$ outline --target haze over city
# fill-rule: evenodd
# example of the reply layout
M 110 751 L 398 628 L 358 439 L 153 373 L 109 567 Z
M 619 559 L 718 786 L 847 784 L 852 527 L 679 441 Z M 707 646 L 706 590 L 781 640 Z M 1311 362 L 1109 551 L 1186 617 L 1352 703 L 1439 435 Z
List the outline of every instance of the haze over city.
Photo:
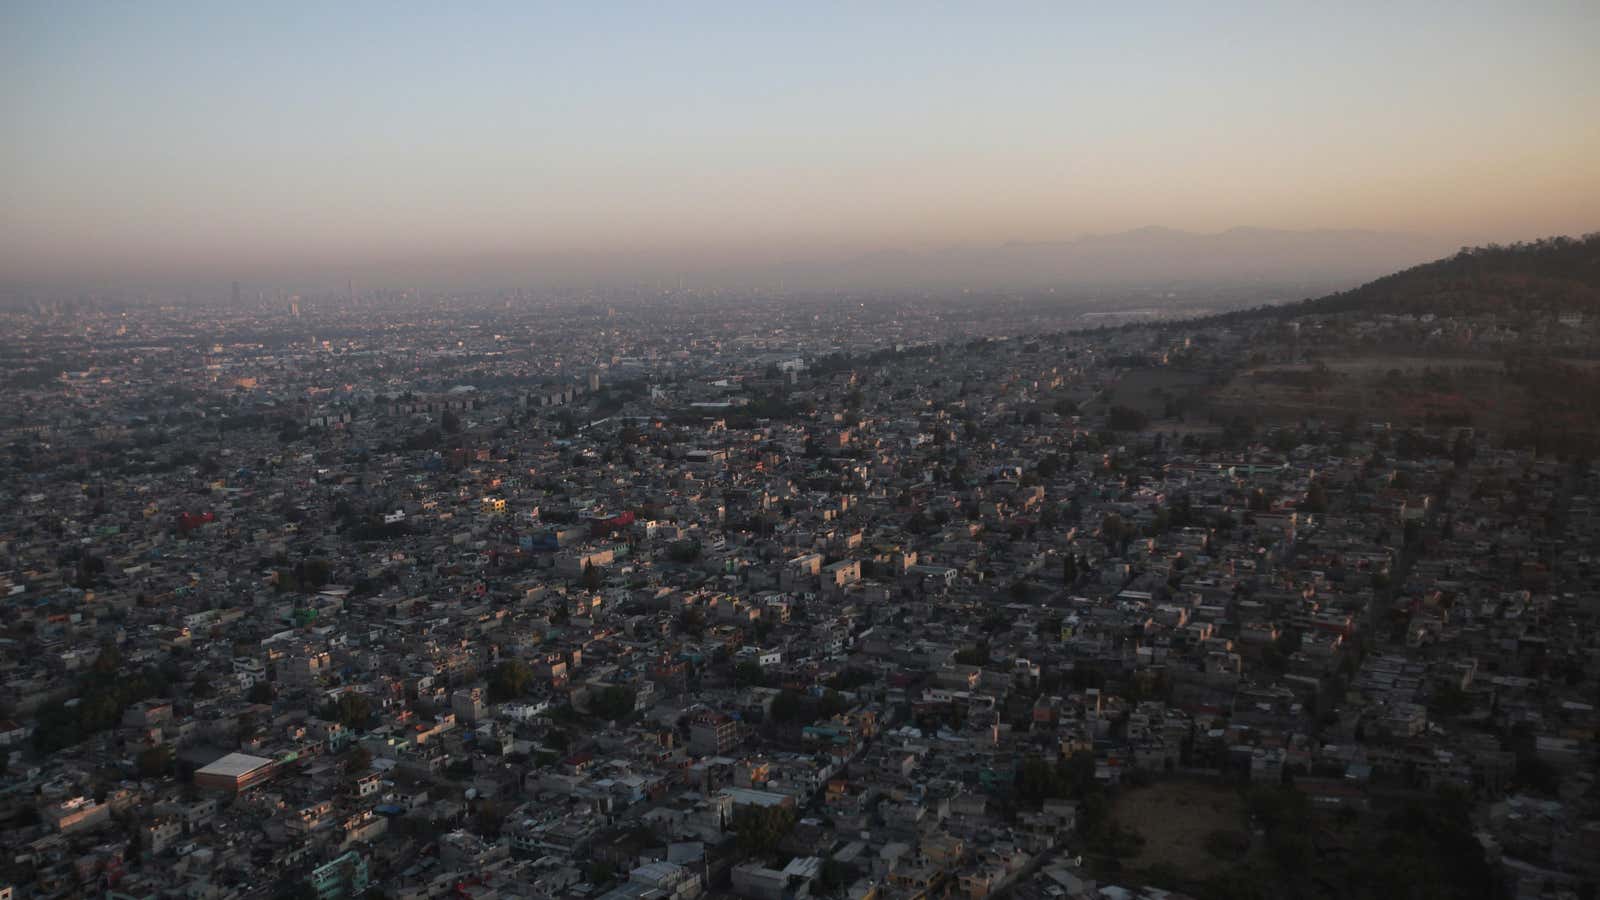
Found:
M 1379 4 L 1041 3 L 602 4 L 4 0 L 0 10 L 0 900 L 1593 900 L 1600 895 L 1600 40 L 1600 2 Z
M 1153 226 L 1215 235 L 1239 228 L 1301 231 L 1296 260 L 1325 280 L 1354 282 L 1473 243 L 1589 231 L 1600 218 L 1600 13 L 1581 3 L 1321 8 L 1033 4 L 937 11 L 910 4 L 781 7 L 479 4 L 469 13 L 438 6 L 10 3 L 0 13 L 0 100 L 9 135 L 0 151 L 0 282 L 38 286 L 221 285 L 233 280 L 324 285 L 610 283 L 676 278 L 708 286 L 776 281 L 823 287 L 1122 282 L 1142 270 L 1074 244 L 1052 257 L 1051 245 Z M 1269 253 L 1277 236 L 1235 231 L 1220 240 Z M 1211 277 L 1177 262 L 1171 277 Z

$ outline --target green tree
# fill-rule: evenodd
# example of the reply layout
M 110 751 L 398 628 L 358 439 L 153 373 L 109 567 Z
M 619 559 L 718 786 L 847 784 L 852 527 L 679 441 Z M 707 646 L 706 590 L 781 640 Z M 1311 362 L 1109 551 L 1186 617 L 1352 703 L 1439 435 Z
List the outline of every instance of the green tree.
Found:
M 369 725 L 372 718 L 372 710 L 370 700 L 363 694 L 353 691 L 345 691 L 339 695 L 337 699 L 323 706 L 319 714 L 321 718 L 332 721 L 336 721 L 348 728 L 364 731 Z
M 136 763 L 140 776 L 147 779 L 157 778 L 169 774 L 173 769 L 174 758 L 170 747 L 164 745 L 145 749 L 137 755 Z
M 250 702 L 258 704 L 271 704 L 274 699 L 274 693 L 271 684 L 264 680 L 253 682 L 247 693 L 247 698 Z
M 370 751 L 356 743 L 342 756 L 342 765 L 345 772 L 350 775 L 357 775 L 366 771 L 371 767 L 372 755 Z
M 1042 458 L 1036 466 L 1036 472 L 1041 479 L 1048 480 L 1053 479 L 1059 471 L 1061 462 L 1058 454 L 1052 453 Z
M 1301 510 L 1314 513 L 1325 513 L 1328 508 L 1328 498 L 1326 490 L 1320 481 L 1313 481 L 1309 487 L 1305 498 L 1300 505 Z
M 79 702 L 74 706 L 62 705 L 46 706 L 36 714 L 36 728 L 32 739 L 36 749 L 43 753 L 49 753 L 79 743 L 87 738 L 117 725 L 125 708 L 133 702 L 168 693 L 169 681 L 156 667 L 134 672 L 124 671 L 120 651 L 108 644 L 88 670 L 73 685 Z
M 732 825 L 737 837 L 736 843 L 740 850 L 747 854 L 766 854 L 774 852 L 779 844 L 795 824 L 795 813 L 791 808 L 779 806 L 764 807 L 752 806 L 741 806 L 736 809 Z
M 532 669 L 525 661 L 514 659 L 501 662 L 491 672 L 487 681 L 489 700 L 495 703 L 502 703 L 525 696 L 535 680 L 535 674 Z
M 758 663 L 747 660 L 739 663 L 734 667 L 734 677 L 737 682 L 744 685 L 764 685 L 766 681 L 766 674 Z
M 1065 555 L 1063 563 L 1063 579 L 1068 587 L 1075 585 L 1080 575 L 1079 563 L 1076 555 L 1070 553 Z
M 856 877 L 856 872 L 851 865 L 841 862 L 831 857 L 826 857 L 823 862 L 820 872 L 820 878 L 825 889 L 830 892 L 838 890 L 851 883 Z
M 1471 696 L 1458 685 L 1451 683 L 1444 683 L 1434 690 L 1428 706 L 1429 711 L 1432 716 L 1443 719 L 1452 718 L 1470 712 L 1473 705 Z
M 773 700 L 770 712 L 773 721 L 782 724 L 798 720 L 802 715 L 804 707 L 803 697 L 798 692 L 791 690 L 783 690 Z
M 970 647 L 965 647 L 957 651 L 954 656 L 955 662 L 965 665 L 981 666 L 986 665 L 990 660 L 992 650 L 986 640 Z
M 634 712 L 636 701 L 636 692 L 622 686 L 612 685 L 604 688 L 590 699 L 590 711 L 604 719 L 613 721 L 625 718 Z

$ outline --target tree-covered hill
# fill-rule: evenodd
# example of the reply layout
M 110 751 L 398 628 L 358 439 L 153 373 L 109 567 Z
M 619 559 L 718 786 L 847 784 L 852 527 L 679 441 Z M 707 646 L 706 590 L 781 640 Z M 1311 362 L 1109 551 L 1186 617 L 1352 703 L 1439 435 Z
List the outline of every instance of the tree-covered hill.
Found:
M 1427 314 L 1459 316 L 1494 314 L 1555 314 L 1573 312 L 1600 314 L 1600 231 L 1580 238 L 1557 237 L 1508 245 L 1465 248 L 1456 254 L 1383 277 L 1351 290 L 1287 305 L 1258 308 L 1219 316 L 1216 321 L 1327 315 Z

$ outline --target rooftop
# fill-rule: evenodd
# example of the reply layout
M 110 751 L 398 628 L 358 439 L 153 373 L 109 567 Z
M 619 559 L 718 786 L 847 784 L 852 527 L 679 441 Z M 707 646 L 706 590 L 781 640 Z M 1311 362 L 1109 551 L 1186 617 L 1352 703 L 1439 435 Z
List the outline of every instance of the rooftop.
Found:
M 197 770 L 195 775 L 206 775 L 237 778 L 272 764 L 274 760 L 237 752 L 228 754 Z

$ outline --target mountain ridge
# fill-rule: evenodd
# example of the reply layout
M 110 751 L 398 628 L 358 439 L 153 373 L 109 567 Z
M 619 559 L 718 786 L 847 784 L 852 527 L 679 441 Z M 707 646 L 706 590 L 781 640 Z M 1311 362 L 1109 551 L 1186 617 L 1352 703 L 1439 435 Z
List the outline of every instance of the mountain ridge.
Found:
M 1600 231 L 1578 237 L 1558 236 L 1505 245 L 1494 244 L 1462 248 L 1454 254 L 1384 275 L 1351 289 L 1286 304 L 1259 307 L 1213 316 L 1212 321 L 1260 318 L 1292 318 L 1303 315 L 1394 314 L 1470 315 L 1491 313 L 1600 312 Z
M 893 249 L 857 255 L 841 260 L 821 280 L 856 287 L 965 287 L 985 289 L 1191 287 L 1272 283 L 1291 289 L 1326 291 L 1353 285 L 1439 255 L 1459 246 L 1438 237 L 1351 229 L 1286 230 L 1239 227 L 1217 232 L 1196 232 L 1159 226 L 1147 226 L 1127 231 L 1088 235 L 1065 241 L 1021 242 L 924 250 Z

